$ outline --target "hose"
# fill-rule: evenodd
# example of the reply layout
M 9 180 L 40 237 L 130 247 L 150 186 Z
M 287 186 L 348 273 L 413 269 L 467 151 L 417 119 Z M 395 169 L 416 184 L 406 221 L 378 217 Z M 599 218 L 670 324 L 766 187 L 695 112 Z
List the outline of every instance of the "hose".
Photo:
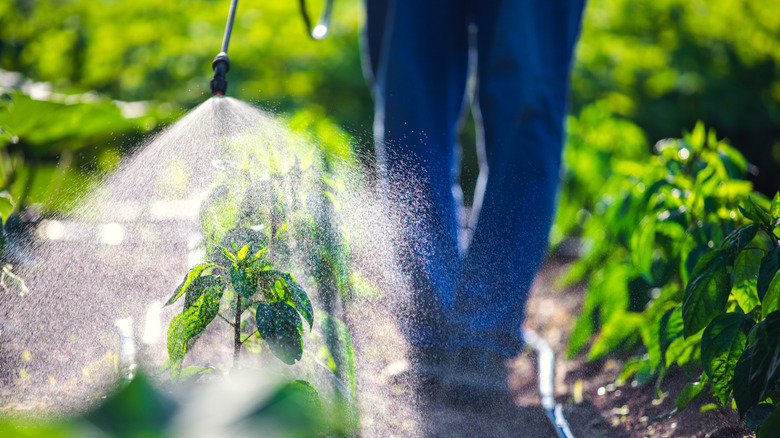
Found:
M 555 430 L 558 438 L 574 438 L 568 423 L 563 415 L 562 405 L 555 402 L 554 395 L 554 354 L 550 346 L 543 338 L 533 331 L 529 329 L 523 329 L 523 335 L 525 343 L 536 351 L 538 366 L 538 379 L 541 398 L 541 405 Z

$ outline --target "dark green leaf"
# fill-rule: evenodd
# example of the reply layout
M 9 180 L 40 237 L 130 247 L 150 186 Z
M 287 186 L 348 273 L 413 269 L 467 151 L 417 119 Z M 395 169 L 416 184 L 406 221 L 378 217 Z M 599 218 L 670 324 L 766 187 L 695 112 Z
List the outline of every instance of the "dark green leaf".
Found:
M 780 271 L 778 271 L 770 283 L 766 294 L 762 302 L 762 313 L 764 319 L 771 313 L 780 310 Z
M 735 371 L 734 384 L 734 396 L 740 412 L 744 414 L 748 410 L 763 400 L 768 392 L 772 390 L 780 377 L 780 342 L 780 310 L 772 313 L 753 327 L 749 336 L 749 346 L 740 358 Z M 738 393 L 738 385 L 745 387 L 740 388 Z
M 759 403 L 756 407 L 752 408 L 747 412 L 745 420 L 745 424 L 746 428 L 753 429 L 759 428 L 766 420 L 770 417 L 774 410 L 774 406 L 770 403 Z
M 209 268 L 216 266 L 210 262 L 203 262 L 194 266 L 185 276 L 181 284 L 177 288 L 173 294 L 165 304 L 166 306 L 174 303 L 185 293 L 194 280 L 200 276 L 202 272 Z
M 231 284 L 236 292 L 243 298 L 248 298 L 252 296 L 256 290 L 254 286 L 253 278 L 251 274 L 251 268 L 242 269 L 238 264 L 233 264 L 230 269 Z
M 777 246 L 766 254 L 761 260 L 757 282 L 757 292 L 759 298 L 762 302 L 768 289 L 770 283 L 775 276 L 778 270 L 780 270 L 780 246 Z
M 714 318 L 705 329 L 701 341 L 701 360 L 704 371 L 712 382 L 713 390 L 723 406 L 727 406 L 732 393 L 731 384 L 735 367 L 738 360 L 745 348 L 747 323 L 749 319 L 746 315 L 738 313 L 725 313 Z
M 113 437 L 151 437 L 160 436 L 159 432 L 165 429 L 176 412 L 178 408 L 177 404 L 162 393 L 156 390 L 149 378 L 139 372 L 128 384 L 111 395 L 98 406 L 86 414 L 84 418 L 98 427 L 107 435 Z M 27 436 L 26 434 L 16 435 L 12 433 L 12 436 Z
M 270 431 L 284 431 L 283 436 L 293 438 L 306 438 L 320 436 L 326 426 L 323 415 L 320 397 L 313 385 L 303 380 L 296 380 L 283 386 L 268 398 L 262 401 L 240 420 L 241 423 L 251 423 L 250 427 L 258 431 L 257 436 L 265 436 Z
M 715 250 L 704 255 L 697 263 L 687 287 L 682 309 L 684 325 L 684 336 L 688 337 L 700 331 L 717 315 L 721 312 L 727 302 L 731 287 L 727 271 L 728 257 L 726 250 Z
M 706 386 L 708 382 L 707 374 L 702 374 L 696 382 L 686 384 L 678 395 L 675 402 L 676 408 L 678 412 L 686 408 L 702 391 Z
M 218 287 L 212 287 L 204 290 L 200 297 L 188 308 L 172 319 L 168 329 L 167 344 L 171 376 L 175 378 L 179 376 L 183 359 L 193 339 L 204 331 L 207 326 L 216 316 L 219 310 L 222 289 Z
M 764 421 L 757 433 L 757 438 L 777 438 L 780 434 L 780 403 L 774 407 L 772 414 Z
M 760 227 L 758 224 L 754 223 L 738 228 L 727 236 L 724 240 L 727 241 L 727 248 L 732 256 L 734 256 L 752 241 Z
M 311 328 L 313 321 L 313 317 L 314 313 L 312 304 L 308 296 L 301 286 L 297 283 L 291 274 L 286 273 L 281 276 L 285 283 L 287 292 L 291 295 L 292 301 L 296 310 L 300 312 Z
M 301 336 L 303 332 L 303 327 L 297 311 L 285 302 L 276 302 L 270 303 L 262 302 L 257 305 L 256 316 L 256 322 L 259 336 L 267 342 L 273 354 L 287 364 L 292 364 L 301 358 L 303 349 L 303 342 Z

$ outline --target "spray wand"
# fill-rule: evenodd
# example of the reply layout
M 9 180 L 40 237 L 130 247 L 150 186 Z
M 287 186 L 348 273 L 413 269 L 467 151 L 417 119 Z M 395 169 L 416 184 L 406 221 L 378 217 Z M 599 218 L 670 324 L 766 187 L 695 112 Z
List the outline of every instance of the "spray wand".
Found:
M 229 71 L 230 63 L 227 53 L 230 38 L 232 31 L 238 0 L 231 0 L 225 31 L 220 52 L 217 54 L 212 63 L 212 67 L 214 72 L 214 77 L 210 83 L 213 95 L 224 95 L 227 89 L 227 83 L 225 75 Z
M 212 68 L 214 72 L 214 76 L 210 83 L 212 94 L 221 96 L 225 95 L 227 88 L 226 74 L 230 68 L 230 63 L 227 53 L 235 16 L 238 0 L 231 0 L 225 31 L 220 52 L 217 54 L 212 63 Z M 325 38 L 329 31 L 330 18 L 333 0 L 326 0 L 324 8 L 316 25 L 313 29 L 306 9 L 305 0 L 299 0 L 301 14 L 308 33 L 314 39 L 319 40 Z

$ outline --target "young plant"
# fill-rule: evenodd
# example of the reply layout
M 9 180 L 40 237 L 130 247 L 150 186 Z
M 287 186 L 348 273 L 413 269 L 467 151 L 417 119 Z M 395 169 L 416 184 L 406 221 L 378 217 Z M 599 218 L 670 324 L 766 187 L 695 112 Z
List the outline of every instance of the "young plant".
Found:
M 165 305 L 172 304 L 184 296 L 184 310 L 170 322 L 167 342 L 171 377 L 179 379 L 183 373 L 189 374 L 199 372 L 200 368 L 182 371 L 182 363 L 185 355 L 197 338 L 218 316 L 233 329 L 234 368 L 239 365 L 241 347 L 247 340 L 256 335 L 267 343 L 272 353 L 286 364 L 292 364 L 301 358 L 303 350 L 303 318 L 312 329 L 314 311 L 308 296 L 291 274 L 277 270 L 266 255 L 268 249 L 259 233 L 247 228 L 237 228 L 230 231 L 223 240 L 224 246 L 216 246 L 211 261 L 202 262 L 191 269 Z M 248 312 L 255 315 L 254 322 L 255 330 L 248 334 L 241 333 L 244 326 L 242 316 Z

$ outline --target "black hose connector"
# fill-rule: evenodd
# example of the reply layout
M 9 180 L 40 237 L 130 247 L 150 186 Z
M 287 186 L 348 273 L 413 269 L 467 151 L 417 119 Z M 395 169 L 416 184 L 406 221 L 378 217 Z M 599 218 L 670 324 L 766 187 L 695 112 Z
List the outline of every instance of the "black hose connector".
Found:
M 214 77 L 210 83 L 213 96 L 214 95 L 225 95 L 227 88 L 226 74 L 230 68 L 230 62 L 226 52 L 221 52 L 213 59 L 212 66 L 214 73 Z

